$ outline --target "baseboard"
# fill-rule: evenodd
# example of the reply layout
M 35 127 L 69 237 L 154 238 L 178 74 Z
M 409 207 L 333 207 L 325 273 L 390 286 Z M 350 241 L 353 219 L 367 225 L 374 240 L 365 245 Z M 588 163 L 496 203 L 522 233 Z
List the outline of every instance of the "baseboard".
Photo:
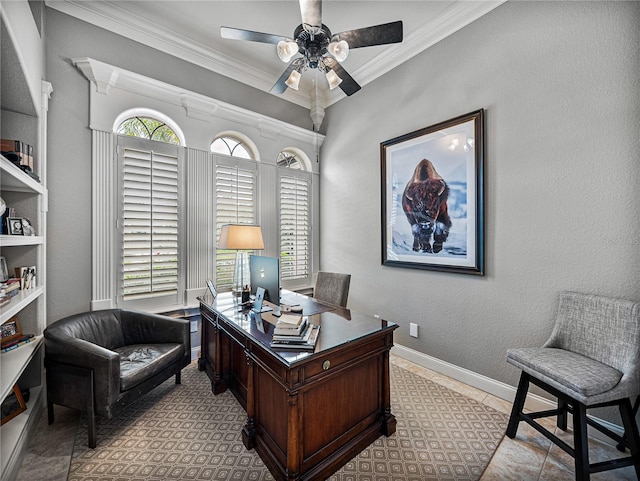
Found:
M 392 348 L 391 352 L 401 358 L 441 374 L 510 402 L 514 400 L 517 388 L 512 386 L 428 355 L 404 346 L 395 344 Z M 535 394 L 528 393 L 525 408 L 531 411 L 542 411 L 556 408 L 556 402 Z M 596 417 L 589 416 L 618 435 L 623 435 L 624 430 L 620 426 Z M 589 426 L 589 435 L 602 441 L 612 444 L 612 440 Z M 572 424 L 569 415 L 569 424 Z

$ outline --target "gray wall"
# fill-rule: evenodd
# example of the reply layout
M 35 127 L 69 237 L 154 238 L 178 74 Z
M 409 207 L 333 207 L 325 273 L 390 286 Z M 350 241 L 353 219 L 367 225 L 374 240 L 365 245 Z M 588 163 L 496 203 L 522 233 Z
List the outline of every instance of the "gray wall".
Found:
M 48 229 L 48 285 L 47 302 L 49 323 L 69 314 L 89 310 L 91 297 L 91 133 L 89 129 L 89 82 L 71 63 L 69 59 L 79 57 L 90 57 L 144 75 L 306 128 L 312 128 L 308 110 L 252 88 L 73 18 L 54 10 L 46 8 L 46 79 L 52 83 L 54 90 L 49 106 L 48 124 L 48 176 L 49 198 Z
M 325 118 L 327 133 L 321 156 L 321 269 L 352 273 L 349 307 L 370 312 L 399 323 L 395 342 L 464 368 L 515 385 L 518 373 L 504 361 L 508 347 L 540 345 L 549 335 L 558 292 L 571 290 L 640 300 L 640 151 L 639 147 L 640 117 L 640 2 L 508 2 L 361 90 L 358 94 L 331 106 Z M 486 275 L 482 277 L 381 266 L 380 175 L 379 143 L 468 112 L 485 108 L 485 183 Z M 409 338 L 409 322 L 420 325 L 420 338 Z
M 558 291 L 570 289 L 640 300 L 640 204 L 637 192 L 640 181 L 638 138 L 640 114 L 639 85 L 640 4 L 636 2 L 508 2 L 350 97 L 329 108 L 323 124 L 328 133 L 322 151 L 321 268 L 352 273 L 349 307 L 379 314 L 400 324 L 396 342 L 481 374 L 515 385 L 517 373 L 504 362 L 505 351 L 510 346 L 539 345 L 548 335 Z M 49 224 L 48 305 L 50 322 L 62 316 L 89 308 L 91 273 L 91 140 L 88 125 L 89 83 L 67 59 L 88 56 L 308 128 L 310 119 L 306 110 L 46 8 L 47 78 L 55 87 L 49 110 Z M 379 142 L 479 108 L 486 109 L 485 223 L 486 277 L 478 277 L 380 266 L 380 193 Z M 420 339 L 408 337 L 408 322 L 420 324 Z

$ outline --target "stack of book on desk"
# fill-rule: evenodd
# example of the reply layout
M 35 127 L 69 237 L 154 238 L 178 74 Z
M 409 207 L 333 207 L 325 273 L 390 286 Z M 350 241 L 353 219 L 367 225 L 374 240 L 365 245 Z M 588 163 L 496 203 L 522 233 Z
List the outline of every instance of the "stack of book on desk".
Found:
M 294 314 L 282 313 L 275 326 L 271 344 L 271 348 L 279 348 L 299 350 L 314 350 L 320 327 L 309 324 L 307 318 L 299 314 Z

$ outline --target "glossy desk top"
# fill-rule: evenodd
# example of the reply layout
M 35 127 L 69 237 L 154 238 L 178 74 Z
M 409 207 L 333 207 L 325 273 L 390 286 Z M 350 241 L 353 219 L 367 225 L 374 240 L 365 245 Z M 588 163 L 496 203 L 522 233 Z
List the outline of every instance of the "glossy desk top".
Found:
M 299 351 L 292 349 L 278 349 L 269 347 L 277 317 L 271 312 L 256 314 L 240 305 L 240 300 L 229 292 L 218 294 L 214 302 L 210 302 L 210 298 L 199 298 L 202 305 L 225 317 L 226 321 L 240 330 L 288 364 L 292 364 L 320 354 L 329 350 L 384 331 L 391 331 L 397 328 L 397 324 L 366 314 L 320 302 L 312 298 L 289 291 L 283 290 L 281 296 L 281 302 L 283 307 L 287 305 L 300 305 L 303 309 L 302 315 L 307 316 L 310 323 L 320 326 L 319 337 L 314 351 Z M 264 303 L 272 307 L 279 308 L 268 303 Z

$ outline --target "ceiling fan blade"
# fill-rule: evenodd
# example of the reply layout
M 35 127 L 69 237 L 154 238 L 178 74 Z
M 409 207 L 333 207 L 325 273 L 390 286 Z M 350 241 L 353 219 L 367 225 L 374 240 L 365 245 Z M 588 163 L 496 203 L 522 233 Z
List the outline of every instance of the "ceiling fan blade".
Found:
M 318 27 L 322 27 L 322 0 L 299 0 L 302 22 L 303 26 L 306 24 L 311 26 Z
M 288 87 L 285 83 L 291 73 L 295 68 L 297 64 L 296 60 L 293 60 L 274 85 L 270 91 L 272 93 L 277 94 L 281 94 L 285 92 Z
M 361 87 L 350 75 L 342 66 L 342 65 L 333 58 L 327 57 L 324 61 L 325 66 L 331 69 L 339 76 L 342 81 L 339 86 L 348 97 L 352 95 L 361 89 Z
M 395 43 L 400 43 L 403 39 L 403 21 L 396 21 L 388 23 L 374 26 L 351 30 L 339 33 L 333 36 L 332 41 L 336 36 L 340 40 L 345 40 L 348 44 L 350 49 L 371 46 Z
M 229 27 L 221 26 L 220 31 L 221 37 L 227 39 L 241 40 L 266 43 L 275 44 L 282 40 L 290 40 L 289 38 L 284 36 L 253 31 Z

